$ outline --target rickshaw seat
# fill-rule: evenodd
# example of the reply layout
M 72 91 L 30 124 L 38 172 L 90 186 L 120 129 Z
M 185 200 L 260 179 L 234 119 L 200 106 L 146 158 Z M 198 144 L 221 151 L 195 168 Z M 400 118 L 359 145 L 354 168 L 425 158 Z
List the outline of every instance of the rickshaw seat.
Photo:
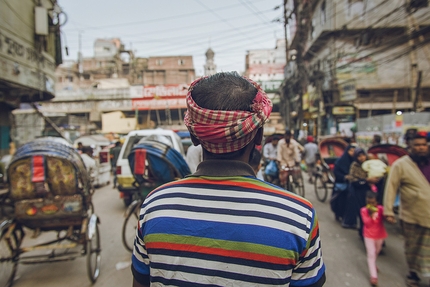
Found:
M 44 230 L 63 230 L 71 228 L 78 229 L 87 216 L 91 206 L 91 182 L 79 153 L 65 142 L 49 138 L 40 138 L 26 144 L 17 150 L 8 169 L 9 189 L 8 196 L 14 207 L 14 216 L 17 221 L 28 228 Z
M 79 193 L 77 177 L 75 170 L 71 162 L 64 159 L 47 156 L 34 156 L 15 161 L 10 167 L 10 181 L 11 185 L 10 192 L 10 198 L 13 200 L 34 199 L 42 196 L 38 196 L 37 187 L 39 183 L 44 186 L 48 193 L 53 196 L 60 195 L 73 195 Z

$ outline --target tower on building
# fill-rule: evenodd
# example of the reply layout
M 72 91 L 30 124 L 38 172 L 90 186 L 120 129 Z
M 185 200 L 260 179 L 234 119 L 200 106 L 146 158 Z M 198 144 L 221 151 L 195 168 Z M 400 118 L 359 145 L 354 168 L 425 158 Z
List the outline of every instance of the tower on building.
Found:
M 204 66 L 204 74 L 205 76 L 209 76 L 215 74 L 216 72 L 216 66 L 214 62 L 214 55 L 215 55 L 214 51 L 210 48 L 206 51 L 205 56 L 206 54 L 206 63 Z

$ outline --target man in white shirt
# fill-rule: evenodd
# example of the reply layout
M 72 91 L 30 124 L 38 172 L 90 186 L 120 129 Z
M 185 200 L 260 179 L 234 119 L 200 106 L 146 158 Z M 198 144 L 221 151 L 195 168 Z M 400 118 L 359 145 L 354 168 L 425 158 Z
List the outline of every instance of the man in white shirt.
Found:
M 267 163 L 271 160 L 276 160 L 277 158 L 277 146 L 279 141 L 279 137 L 277 136 L 273 136 L 272 141 L 268 143 L 265 144 L 263 148 L 263 157 L 266 163 Z
M 316 156 L 318 152 L 318 147 L 316 143 L 315 144 L 314 139 L 311 135 L 307 137 L 307 142 L 304 146 L 304 159 L 307 167 L 307 171 L 309 176 L 309 182 L 313 184 L 313 172 L 315 167 L 316 161 Z

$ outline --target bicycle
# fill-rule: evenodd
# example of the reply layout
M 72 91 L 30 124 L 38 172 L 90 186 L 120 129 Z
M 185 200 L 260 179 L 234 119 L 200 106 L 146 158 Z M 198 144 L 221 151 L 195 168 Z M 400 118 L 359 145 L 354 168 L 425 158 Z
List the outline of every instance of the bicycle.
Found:
M 132 198 L 132 203 L 128 207 L 124 214 L 125 219 L 124 220 L 122 228 L 122 242 L 124 246 L 128 251 L 132 252 L 134 248 L 134 242 L 136 235 L 136 231 L 139 219 L 140 213 L 140 209 L 146 197 L 151 190 L 156 187 L 156 185 L 152 185 L 146 187 L 143 192 L 139 191 L 133 193 Z M 136 186 L 136 183 L 132 184 Z M 139 188 L 138 186 L 135 187 Z
M 281 185 L 281 187 L 289 191 L 299 195 L 303 197 L 305 196 L 304 182 L 300 166 L 295 166 L 291 167 L 283 165 L 280 167 L 279 178 Z

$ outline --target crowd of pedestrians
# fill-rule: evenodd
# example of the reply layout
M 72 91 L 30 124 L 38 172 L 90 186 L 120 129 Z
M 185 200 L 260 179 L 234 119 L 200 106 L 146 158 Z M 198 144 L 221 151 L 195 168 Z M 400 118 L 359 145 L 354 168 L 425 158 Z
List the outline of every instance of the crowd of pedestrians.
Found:
M 365 150 L 353 145 L 348 146 L 341 157 L 336 161 L 334 169 L 335 180 L 331 202 L 331 207 L 336 219 L 344 228 L 357 229 L 359 237 L 365 244 L 371 285 L 376 287 L 378 283 L 376 259 L 382 248 L 387 234 L 383 222 L 394 224 L 399 218 L 405 242 L 405 255 L 409 270 L 406 279 L 406 285 L 410 287 L 420 286 L 420 280 L 429 280 L 430 276 L 430 163 L 429 147 L 424 133 L 416 132 L 406 133 L 405 140 L 408 144 L 407 150 L 408 154 L 395 161 L 388 170 L 386 163 L 367 154 Z M 400 202 L 398 217 L 394 212 L 396 197 Z M 376 136 L 373 144 L 380 144 L 380 139 Z

